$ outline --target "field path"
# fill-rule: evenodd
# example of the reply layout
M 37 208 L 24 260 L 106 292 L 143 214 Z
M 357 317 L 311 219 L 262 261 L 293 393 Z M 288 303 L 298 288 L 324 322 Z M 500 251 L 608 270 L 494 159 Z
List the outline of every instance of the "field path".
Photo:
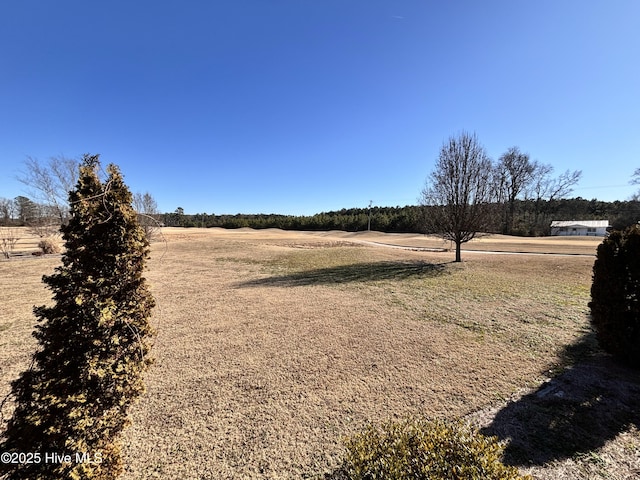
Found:
M 462 249 L 461 252 L 464 253 L 492 254 L 499 255 L 538 255 L 545 256 L 549 255 L 566 256 L 573 256 L 594 257 L 594 254 L 578 253 L 541 252 L 517 251 L 505 251 L 483 250 L 472 250 Z M 449 249 L 443 248 L 401 245 L 362 240 L 352 240 L 353 242 L 367 245 L 401 249 L 406 250 L 429 252 L 444 252 L 449 251 Z

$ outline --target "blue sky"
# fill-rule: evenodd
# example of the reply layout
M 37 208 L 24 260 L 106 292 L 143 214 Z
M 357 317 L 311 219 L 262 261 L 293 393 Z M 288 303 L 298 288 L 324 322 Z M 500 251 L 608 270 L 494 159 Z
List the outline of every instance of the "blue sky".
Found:
M 584 175 L 572 195 L 611 201 L 627 199 L 638 188 L 627 183 L 640 161 L 640 3 L 636 0 L 597 1 L 549 0 L 524 1 L 328 0 L 120 1 L 21 0 L 0 2 L 0 198 L 25 194 L 25 187 L 15 180 L 27 156 L 45 160 L 51 156 L 79 157 L 85 152 L 101 154 L 102 162 L 119 164 L 132 191 L 152 192 L 162 211 L 174 211 L 179 205 L 188 213 L 277 213 L 298 215 L 366 205 L 396 206 L 415 203 L 445 139 L 463 130 L 475 132 L 494 160 L 514 145 L 536 160 L 553 165 L 556 174 L 580 168 Z

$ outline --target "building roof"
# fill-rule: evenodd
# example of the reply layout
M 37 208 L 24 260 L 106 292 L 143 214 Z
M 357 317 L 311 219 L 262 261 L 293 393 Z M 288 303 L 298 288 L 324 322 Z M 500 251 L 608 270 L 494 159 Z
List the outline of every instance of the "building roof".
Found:
M 585 228 L 605 228 L 609 226 L 609 220 L 586 220 L 582 221 L 578 220 L 573 220 L 571 221 L 551 221 L 551 227 L 554 228 L 560 227 Z

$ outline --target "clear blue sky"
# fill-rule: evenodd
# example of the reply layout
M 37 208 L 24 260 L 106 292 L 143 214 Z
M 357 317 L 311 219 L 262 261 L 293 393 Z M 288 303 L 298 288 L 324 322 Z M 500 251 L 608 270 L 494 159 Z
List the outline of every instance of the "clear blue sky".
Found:
M 302 214 L 373 204 L 384 206 L 415 204 L 444 140 L 462 130 L 475 132 L 494 160 L 514 145 L 540 162 L 552 164 L 557 175 L 568 169 L 581 169 L 584 176 L 572 195 L 605 200 L 627 199 L 638 187 L 627 183 L 640 162 L 640 4 L 637 0 L 596 1 L 570 0 L 431 1 L 423 0 L 147 0 L 121 1 L 18 0 L 0 2 L 0 197 L 12 198 L 26 191 L 15 179 L 27 155 L 44 160 L 51 156 L 79 157 L 85 152 L 101 154 L 102 162 L 119 164 L 132 191 L 151 191 L 163 212 L 182 206 L 187 213 L 265 213 Z

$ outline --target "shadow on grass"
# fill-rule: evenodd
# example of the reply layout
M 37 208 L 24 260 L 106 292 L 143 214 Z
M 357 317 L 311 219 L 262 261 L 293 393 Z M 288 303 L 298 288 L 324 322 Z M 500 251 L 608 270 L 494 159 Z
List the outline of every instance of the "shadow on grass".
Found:
M 494 435 L 509 442 L 504 455 L 504 463 L 516 466 L 542 465 L 553 460 L 561 460 L 598 449 L 607 442 L 634 425 L 640 429 L 640 371 L 634 370 L 618 363 L 611 357 L 598 350 L 595 335 L 589 334 L 565 350 L 564 361 L 568 366 L 551 380 L 543 384 L 534 392 L 506 405 L 495 417 L 490 425 L 481 430 L 485 435 Z
M 386 261 L 384 262 L 372 262 L 362 263 L 302 271 L 279 276 L 274 276 L 240 283 L 238 286 L 243 287 L 272 286 L 281 287 L 358 282 L 401 279 L 413 277 L 432 277 L 442 274 L 446 268 L 446 264 L 433 264 L 425 262 L 404 262 Z

